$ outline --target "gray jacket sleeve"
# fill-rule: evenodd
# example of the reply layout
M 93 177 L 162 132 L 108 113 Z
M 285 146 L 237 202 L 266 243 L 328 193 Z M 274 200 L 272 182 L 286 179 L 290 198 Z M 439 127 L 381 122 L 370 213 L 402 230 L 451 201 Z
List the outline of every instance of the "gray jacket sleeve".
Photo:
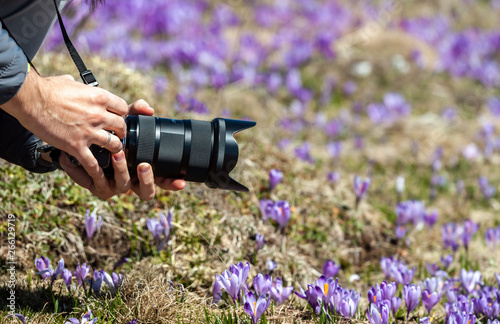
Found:
M 23 84 L 25 80 L 28 68 L 28 61 L 22 50 L 9 35 L 0 22 L 0 105 L 5 103 L 15 96 Z

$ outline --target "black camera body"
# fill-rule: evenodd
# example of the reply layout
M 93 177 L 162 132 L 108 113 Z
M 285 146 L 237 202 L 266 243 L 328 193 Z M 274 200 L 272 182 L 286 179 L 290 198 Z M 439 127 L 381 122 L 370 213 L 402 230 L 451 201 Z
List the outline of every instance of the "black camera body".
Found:
M 123 140 L 125 154 L 129 171 L 132 177 L 136 176 L 137 166 L 144 162 L 151 164 L 155 176 L 177 179 L 183 179 L 187 181 L 205 183 L 209 188 L 239 191 L 249 191 L 246 187 L 231 178 L 229 174 L 237 164 L 239 152 L 238 146 L 233 134 L 257 125 L 252 121 L 237 120 L 218 118 L 211 121 L 187 120 L 179 120 L 140 115 L 126 117 L 127 131 L 126 136 Z M 96 145 L 92 145 L 91 150 L 106 174 L 111 177 L 114 173 L 111 161 L 111 155 L 109 151 Z M 50 155 L 56 162 L 61 151 L 57 150 Z M 78 163 L 73 157 L 72 162 Z

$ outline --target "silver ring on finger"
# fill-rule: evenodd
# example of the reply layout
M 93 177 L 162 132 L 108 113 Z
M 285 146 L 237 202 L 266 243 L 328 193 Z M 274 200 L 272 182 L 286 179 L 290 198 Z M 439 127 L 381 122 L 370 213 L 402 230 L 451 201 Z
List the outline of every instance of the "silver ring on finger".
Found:
M 105 148 L 111 141 L 112 135 L 111 133 L 107 132 L 108 136 L 107 142 L 103 145 L 102 144 L 101 148 Z

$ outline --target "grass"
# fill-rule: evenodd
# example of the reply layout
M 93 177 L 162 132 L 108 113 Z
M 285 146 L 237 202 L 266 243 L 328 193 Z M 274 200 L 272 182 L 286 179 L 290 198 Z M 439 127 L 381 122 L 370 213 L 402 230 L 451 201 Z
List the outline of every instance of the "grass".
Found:
M 483 199 L 477 187 L 477 176 L 486 174 L 496 187 L 499 182 L 497 153 L 488 161 L 467 162 L 456 159 L 461 149 L 474 139 L 479 127 L 476 117 L 490 118 L 483 104 L 491 94 L 469 80 L 453 80 L 448 76 L 412 67 L 410 74 L 401 75 L 389 64 L 391 55 L 405 50 L 396 46 L 386 46 L 386 39 L 379 35 L 358 46 L 354 56 L 331 65 L 313 60 L 303 71 L 306 83 L 318 91 L 325 76 L 331 74 L 342 80 L 349 77 L 349 69 L 357 62 L 368 59 L 375 67 L 375 73 L 367 79 L 356 79 L 360 90 L 352 98 L 337 93 L 328 107 L 321 108 L 330 118 L 355 102 L 379 101 L 386 91 L 402 91 L 413 104 L 414 115 L 389 127 L 374 127 L 364 119 L 348 126 L 343 135 L 346 141 L 341 158 L 334 164 L 323 149 L 327 139 L 312 127 L 303 130 L 299 137 L 311 141 L 316 164 L 309 164 L 295 159 L 292 148 L 281 150 L 276 147 L 276 141 L 292 136 L 277 126 L 280 118 L 288 115 L 284 93 L 274 97 L 262 91 L 231 85 L 218 92 L 206 90 L 198 95 L 210 105 L 212 116 L 181 116 L 171 109 L 177 86 L 172 84 L 165 94 L 154 94 L 152 77 L 145 72 L 133 71 L 118 63 L 99 58 L 87 58 L 103 87 L 131 101 L 145 97 L 162 117 L 209 119 L 221 113 L 223 108 L 230 107 L 235 118 L 248 117 L 258 122 L 258 127 L 239 134 L 240 158 L 235 177 L 250 188 L 249 194 L 209 190 L 202 185 L 190 184 L 184 191 L 176 193 L 158 191 L 154 201 L 144 203 L 129 193 L 102 202 L 76 185 L 60 171 L 42 175 L 32 174 L 6 163 L 0 162 L 0 217 L 16 214 L 17 304 L 17 309 L 35 323 L 62 323 L 70 317 L 80 318 L 88 309 L 101 319 L 100 323 L 124 323 L 136 317 L 140 323 L 237 323 L 248 320 L 241 307 L 236 308 L 224 303 L 216 306 L 211 304 L 211 289 L 215 273 L 220 273 L 231 264 L 245 260 L 253 263 L 249 278 L 266 270 L 266 261 L 272 258 L 278 265 L 272 276 L 283 278 L 285 286 L 304 286 L 320 274 L 323 263 L 331 257 L 343 266 L 338 278 L 342 285 L 362 292 L 361 316 L 353 322 L 365 322 L 366 292 L 370 286 L 383 280 L 379 262 L 382 256 L 396 255 L 411 267 L 416 266 L 418 281 L 428 276 L 424 264 L 438 262 L 444 252 L 441 242 L 440 225 L 469 218 L 482 224 L 480 231 L 473 240 L 468 255 L 462 249 L 457 252 L 453 267 L 455 275 L 461 268 L 480 269 L 485 279 L 491 282 L 498 265 L 500 255 L 484 246 L 485 228 L 500 225 L 496 215 L 500 207 L 498 194 L 489 201 Z M 62 256 L 72 271 L 78 262 L 91 264 L 94 269 L 108 269 L 124 255 L 133 260 L 122 269 L 126 277 L 124 285 L 117 295 L 105 294 L 87 297 L 80 293 L 69 297 L 61 282 L 56 282 L 53 299 L 47 282 L 40 281 L 35 274 L 33 259 L 42 255 L 49 255 L 53 263 Z M 394 186 L 397 175 L 406 177 L 407 190 L 403 199 L 425 200 L 428 206 L 439 211 L 438 224 L 429 230 L 411 230 L 407 242 L 397 241 L 394 232 L 396 196 Z M 282 306 L 273 306 L 266 314 L 267 323 L 320 323 L 326 319 L 316 319 L 302 301 L 294 296 Z M 288 200 L 292 208 L 292 218 L 287 228 L 287 239 L 284 245 L 276 224 L 263 222 L 257 205 L 261 198 Z M 146 228 L 146 219 L 168 209 L 174 213 L 173 228 L 167 249 L 158 253 Z M 429 202 L 431 172 L 430 157 L 437 147 L 444 147 L 446 163 L 440 174 L 447 175 L 448 185 L 439 189 L 436 201 Z M 43 53 L 34 62 L 43 75 L 63 74 L 75 69 L 66 54 Z M 368 198 L 355 211 L 352 181 L 354 174 L 373 175 Z M 105 219 L 104 225 L 89 243 L 86 239 L 82 217 L 87 209 L 96 209 Z M 267 174 L 274 167 L 286 175 L 273 193 L 268 191 Z M 459 120 L 448 124 L 438 116 L 444 106 L 458 106 Z M 256 232 L 264 235 L 267 242 L 254 261 Z M 365 137 L 365 147 L 360 150 L 354 149 L 351 138 L 356 133 Z M 326 174 L 334 170 L 341 172 L 341 180 L 335 186 L 326 180 Z M 4 284 L 6 275 L 2 273 L 0 287 L 0 306 L 7 299 L 8 290 Z M 461 178 L 467 185 L 466 195 L 458 197 L 455 184 Z M 6 248 L 0 247 L 0 267 L 6 266 Z M 6 241 L 7 222 L 0 224 L 0 240 Z M 483 3 L 477 6 L 481 16 L 491 17 Z M 0 310 L 0 323 L 8 323 L 6 308 Z M 428 2 L 405 6 L 425 10 Z M 437 309 L 438 321 L 444 321 L 443 307 Z M 351 274 L 358 274 L 362 280 L 349 283 Z M 424 316 L 424 308 L 420 307 L 414 320 Z M 417 152 L 412 147 L 414 142 L 420 143 Z

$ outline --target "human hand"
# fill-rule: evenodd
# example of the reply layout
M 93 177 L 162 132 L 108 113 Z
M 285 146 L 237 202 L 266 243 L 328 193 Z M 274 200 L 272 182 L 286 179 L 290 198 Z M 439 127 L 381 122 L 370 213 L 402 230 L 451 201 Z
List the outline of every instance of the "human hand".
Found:
M 113 179 L 106 178 L 102 170 L 97 176 L 92 177 L 81 167 L 76 166 L 71 163 L 65 154 L 61 155 L 60 164 L 67 173 L 76 183 L 90 191 L 97 196 L 103 199 L 107 199 L 114 195 L 126 192 L 131 189 L 142 199 L 147 201 L 153 199 L 155 195 L 155 183 L 161 188 L 167 190 L 182 190 L 186 185 L 186 181 L 179 179 L 169 179 L 158 177 L 154 177 L 151 166 L 146 163 L 139 164 L 137 169 L 138 183 L 131 181 L 124 152 L 122 151 L 112 155 L 111 159 L 114 170 L 114 175 Z M 129 115 L 153 115 L 154 111 L 144 100 L 138 100 L 129 106 Z
M 105 90 L 88 86 L 76 81 L 70 76 L 60 76 L 43 78 L 31 69 L 22 87 L 15 97 L 1 107 L 5 111 L 15 117 L 23 126 L 45 142 L 75 157 L 82 165 L 88 175 L 93 179 L 102 178 L 102 170 L 89 148 L 91 144 L 105 145 L 107 150 L 113 153 L 118 153 L 123 150 L 120 138 L 124 137 L 126 133 L 126 127 L 124 119 L 129 110 L 128 104 L 122 99 Z M 116 135 L 110 135 L 109 131 L 113 131 Z

